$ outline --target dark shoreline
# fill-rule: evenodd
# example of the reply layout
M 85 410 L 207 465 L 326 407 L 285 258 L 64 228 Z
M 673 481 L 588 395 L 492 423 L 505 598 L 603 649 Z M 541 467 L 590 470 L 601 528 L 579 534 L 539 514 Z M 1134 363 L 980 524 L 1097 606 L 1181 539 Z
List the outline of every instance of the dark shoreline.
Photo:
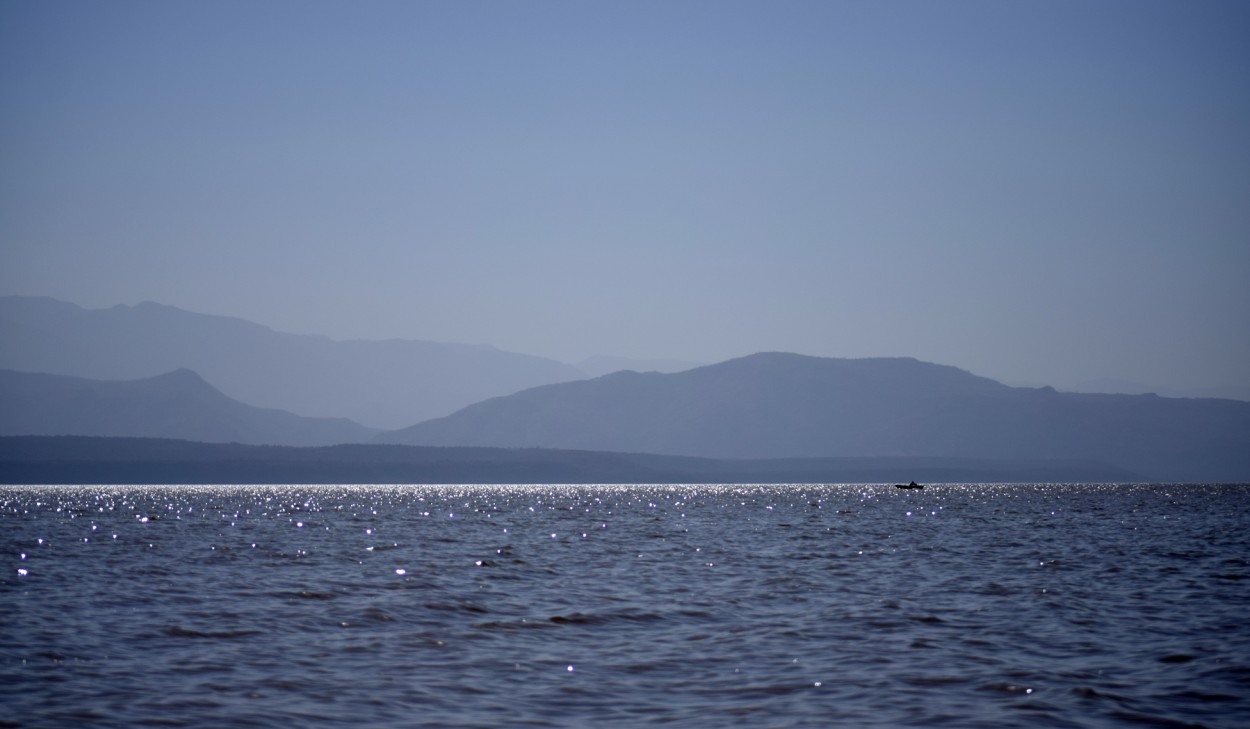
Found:
M 257 446 L 149 438 L 112 438 L 77 436 L 0 436 L 0 484 L 19 484 L 340 484 L 689 483 L 890 483 L 910 479 L 932 483 L 1140 482 L 1150 480 L 1127 470 L 1095 462 L 1056 460 L 1011 461 L 964 458 L 891 457 L 843 457 L 767 459 L 716 459 L 645 454 L 566 450 L 378 445 L 345 445 L 318 447 Z

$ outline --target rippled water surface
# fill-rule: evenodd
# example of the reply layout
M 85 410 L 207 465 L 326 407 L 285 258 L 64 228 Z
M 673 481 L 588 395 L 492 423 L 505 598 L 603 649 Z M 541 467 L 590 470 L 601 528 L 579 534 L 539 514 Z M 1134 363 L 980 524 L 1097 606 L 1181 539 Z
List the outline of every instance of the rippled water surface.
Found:
M 0 726 L 326 726 L 435 727 L 558 726 L 933 726 L 975 727 L 1248 726 L 1250 711 L 1250 486 L 939 485 L 912 492 L 885 486 L 748 486 L 652 486 L 0 488 L 0 534 L 5 562 L 0 588 Z

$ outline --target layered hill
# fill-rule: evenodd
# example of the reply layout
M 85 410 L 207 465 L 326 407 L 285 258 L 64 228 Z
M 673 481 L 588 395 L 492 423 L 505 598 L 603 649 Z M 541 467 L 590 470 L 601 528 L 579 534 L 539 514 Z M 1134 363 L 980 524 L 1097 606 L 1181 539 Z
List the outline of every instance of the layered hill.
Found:
M 150 378 L 128 381 L 108 381 L 0 370 L 0 435 L 140 436 L 174 438 L 209 442 L 311 446 L 365 441 L 378 432 L 343 418 L 307 418 L 279 410 L 257 408 L 230 399 L 190 370 L 183 369 Z
M 334 484 L 695 483 L 887 483 L 904 477 L 933 482 L 1120 482 L 1141 480 L 1138 475 L 1097 464 L 1059 461 L 1013 462 L 966 459 L 864 458 L 784 459 L 720 459 L 544 449 L 451 448 L 380 445 L 344 445 L 304 448 L 204 443 L 169 439 L 20 436 L 0 438 L 0 484 Z
M 901 358 L 835 359 L 776 353 L 764 353 L 673 374 L 620 372 L 585 381 L 539 387 L 475 404 L 449 416 L 379 435 L 375 442 L 452 446 L 541 447 L 688 455 L 718 458 L 764 458 L 882 456 L 1091 460 L 1143 474 L 1152 480 L 1250 480 L 1250 403 L 1226 400 L 1059 393 L 1050 388 L 1014 388 L 950 367 Z
M 394 428 L 449 413 L 480 400 L 539 385 L 583 378 L 576 367 L 544 358 L 502 351 L 486 345 L 462 345 L 410 340 L 336 341 L 325 337 L 284 333 L 241 319 L 193 313 L 154 303 L 90 310 L 49 298 L 8 296 L 0 298 L 0 368 L 109 380 L 139 379 L 183 368 L 194 370 L 229 397 L 260 407 L 282 409 L 305 416 L 346 417 L 369 426 Z
M 576 365 L 581 372 L 587 377 L 595 377 L 624 370 L 632 370 L 642 372 L 648 372 L 653 371 L 667 373 L 683 371 L 707 364 L 673 359 L 637 359 L 615 356 L 598 355 L 580 361 Z

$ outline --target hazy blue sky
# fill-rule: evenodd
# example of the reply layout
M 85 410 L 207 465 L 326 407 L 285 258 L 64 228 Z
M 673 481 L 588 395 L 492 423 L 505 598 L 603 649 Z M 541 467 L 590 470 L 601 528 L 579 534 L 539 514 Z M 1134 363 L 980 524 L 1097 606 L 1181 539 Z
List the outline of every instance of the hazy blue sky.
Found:
M 1065 385 L 1096 377 L 1122 377 L 1166 386 L 1250 382 L 1250 3 L 1194 1 L 778 2 L 276 2 L 24 2 L 0 0 L 0 293 L 48 294 L 92 308 L 153 300 L 196 311 L 241 316 L 282 330 L 350 338 L 409 338 L 473 342 L 570 361 L 595 353 L 714 361 L 766 349 L 834 356 L 908 355 L 1007 380 Z

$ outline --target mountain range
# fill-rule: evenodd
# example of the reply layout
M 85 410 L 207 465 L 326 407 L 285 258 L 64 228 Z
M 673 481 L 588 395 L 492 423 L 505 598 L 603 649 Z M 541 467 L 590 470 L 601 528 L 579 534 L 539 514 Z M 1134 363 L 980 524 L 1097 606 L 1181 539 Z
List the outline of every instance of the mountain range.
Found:
M 907 454 L 902 456 L 778 457 L 772 453 L 756 458 L 692 458 L 688 456 L 639 453 L 610 440 L 574 442 L 575 447 L 434 448 L 441 455 L 435 467 L 426 455 L 402 467 L 395 465 L 394 445 L 376 445 L 365 451 L 329 451 L 309 462 L 306 455 L 272 458 L 273 451 L 188 450 L 195 458 L 178 457 L 189 471 L 176 478 L 218 482 L 224 478 L 243 479 L 406 478 L 457 478 L 479 483 L 489 479 L 566 479 L 580 474 L 600 482 L 633 474 L 636 480 L 665 481 L 715 477 L 719 481 L 774 479 L 889 478 L 891 474 L 974 481 L 1002 479 L 1140 479 L 1139 473 L 1093 460 L 1064 458 L 977 458 Z M 401 441 L 438 420 L 408 430 L 380 433 L 346 419 L 308 418 L 277 410 L 257 408 L 230 399 L 188 369 L 131 381 L 109 381 L 0 370 L 0 436 L 58 436 L 50 439 L 15 441 L 47 448 L 52 444 L 78 449 L 41 462 L 33 471 L 9 463 L 9 471 L 35 479 L 118 479 L 134 482 L 172 478 L 168 457 L 153 453 L 141 457 L 132 443 L 127 464 L 106 466 L 98 454 L 116 452 L 80 436 L 97 436 L 116 443 L 142 438 L 158 451 L 171 452 L 151 439 L 175 439 L 213 444 L 310 447 L 378 441 Z M 678 438 L 668 445 L 648 441 L 639 446 L 642 450 L 679 452 L 684 447 Z M 83 455 L 95 454 L 98 473 L 83 465 Z M 248 463 L 221 464 L 219 460 L 236 453 Z M 366 465 L 361 452 L 391 464 Z M 632 378 L 637 373 L 621 373 L 605 379 L 614 382 Z M 473 436 L 464 434 L 448 442 L 473 442 Z M 78 463 L 66 472 L 60 461 Z M 643 380 L 666 380 L 664 376 L 648 375 Z M 505 444 L 510 439 L 504 432 L 496 440 Z M 511 477 L 503 475 L 505 467 L 514 467 Z M 935 366 L 916 363 L 922 371 Z
M 194 313 L 152 302 L 94 310 L 45 297 L 6 296 L 0 299 L 0 368 L 105 380 L 128 380 L 152 377 L 179 369 L 191 369 L 229 397 L 259 407 L 280 409 L 304 416 L 348 418 L 371 427 L 396 428 L 449 413 L 480 400 L 538 385 L 585 378 L 585 374 L 575 366 L 539 357 L 503 351 L 484 345 L 451 344 L 412 340 L 333 340 L 323 336 L 282 333 L 242 319 Z
M 645 365 L 670 372 L 621 370 L 589 379 L 575 366 L 484 347 L 409 341 L 340 342 L 317 336 L 285 334 L 243 320 L 202 315 L 156 304 L 88 310 L 51 299 L 3 296 L 0 306 L 0 396 L 0 435 L 146 436 L 224 443 L 316 446 L 367 441 L 380 444 L 628 453 L 715 459 L 749 470 L 743 460 L 835 458 L 953 459 L 976 464 L 975 472 L 1120 474 L 1158 481 L 1250 481 L 1250 403 L 1232 400 L 1057 392 L 1049 387 L 1013 387 L 948 366 L 901 358 L 835 359 L 784 353 L 763 353 L 683 370 L 689 363 L 654 361 Z M 603 358 L 582 364 L 593 372 L 631 363 Z M 1020 464 L 1084 464 L 1077 469 L 1021 470 Z M 768 473 L 830 473 L 827 469 L 769 468 Z
M 377 436 L 374 441 L 418 445 L 568 448 L 674 454 L 719 458 L 784 458 L 822 456 L 938 456 L 1001 459 L 1087 459 L 1146 474 L 1153 480 L 1238 480 L 1250 477 L 1250 403 L 1230 400 L 1060 393 L 1051 388 L 1015 388 L 954 368 L 905 358 L 833 359 L 782 353 L 762 353 L 675 374 L 620 372 L 593 379 L 538 387 L 475 404 L 456 413 Z

